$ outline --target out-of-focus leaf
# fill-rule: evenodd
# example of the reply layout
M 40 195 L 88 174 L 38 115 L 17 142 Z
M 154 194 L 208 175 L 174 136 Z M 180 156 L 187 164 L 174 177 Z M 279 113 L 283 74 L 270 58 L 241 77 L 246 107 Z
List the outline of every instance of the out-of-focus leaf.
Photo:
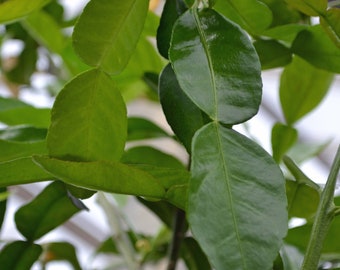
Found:
M 109 74 L 116 74 L 121 72 L 127 64 L 135 48 L 143 28 L 147 13 L 149 0 L 127 0 L 123 1 L 117 0 L 113 0 L 109 1 L 105 0 L 92 0 L 87 4 L 76 25 L 73 34 L 73 43 L 76 51 L 83 60 L 90 66 L 99 67 Z
M 97 69 L 93 69 L 78 76 L 66 85 L 57 97 L 52 110 L 51 126 L 50 126 L 47 138 L 47 145 L 51 156 L 71 160 L 93 161 L 96 160 L 118 160 L 123 152 L 125 141 L 127 134 L 127 120 L 125 104 L 112 79 L 103 72 Z M 73 101 L 76 97 L 77 102 Z
M 10 194 L 7 190 L 7 188 L 5 187 L 1 187 L 0 190 L 0 232 L 4 219 L 7 207 L 7 199 Z
M 327 0 L 286 0 L 287 3 L 298 10 L 310 16 L 318 16 L 326 12 L 327 6 Z
M 36 154 L 47 154 L 46 143 L 45 141 L 29 142 L 18 142 L 1 140 L 0 138 L 0 162 L 7 161 L 19 158 L 21 158 L 29 156 Z
M 338 8 L 331 8 L 327 10 L 325 15 L 321 17 L 320 18 L 320 22 L 328 34 L 329 36 L 333 41 L 339 48 L 340 50 L 340 9 Z
M 12 186 L 13 185 L 25 184 L 42 181 L 51 180 L 55 177 L 48 173 L 33 162 L 31 157 L 26 157 L 22 158 L 0 163 L 0 172 L 1 170 L 0 179 L 0 187 Z
M 127 165 L 113 161 L 77 162 L 65 161 L 41 156 L 37 156 L 33 159 L 47 171 L 59 179 L 69 184 L 93 190 L 100 190 L 115 193 L 127 194 L 158 198 L 162 198 L 165 192 L 164 188 L 156 178 L 145 172 Z
M 28 242 L 20 241 L 16 241 L 8 244 L 1 250 L 0 255 L 0 264 L 2 269 L 19 270 L 30 270 L 35 261 L 37 261 L 39 257 L 42 252 L 42 246 Z
M 187 214 L 192 233 L 208 257 L 213 267 L 217 269 L 269 269 L 277 255 L 287 230 L 286 198 L 284 180 L 281 170 L 268 153 L 255 143 L 239 133 L 215 123 L 210 123 L 199 130 L 195 135 L 193 141 L 191 170 L 192 174 L 189 185 Z
M 156 138 L 165 137 L 169 137 L 170 135 L 162 129 L 160 127 L 149 120 L 144 118 L 134 117 L 129 117 L 128 120 L 128 134 L 127 141 L 140 140 Z
M 273 127 L 272 129 L 271 140 L 274 160 L 279 163 L 281 160 L 283 156 L 292 146 L 297 140 L 298 136 L 298 133 L 296 129 L 290 126 L 285 125 L 280 123 L 276 123 Z
M 285 25 L 282 25 L 268 29 L 262 33 L 265 36 L 282 41 L 288 44 L 289 45 L 291 45 L 300 31 L 307 29 L 308 27 L 307 25 L 297 24 L 289 24 Z
M 202 11 L 190 10 L 183 14 L 177 21 L 174 27 L 170 50 L 170 59 L 180 86 L 192 101 L 212 119 L 228 124 L 234 124 L 243 122 L 257 113 L 261 99 L 262 91 L 262 83 L 260 75 L 261 66 L 257 54 L 246 33 L 241 30 L 238 26 L 226 19 L 215 11 L 210 9 L 203 9 Z
M 284 46 L 280 43 L 274 40 L 258 40 L 254 42 L 254 46 L 259 56 L 261 64 L 262 70 L 274 68 L 284 66 L 291 62 L 292 58 L 291 52 L 288 48 Z
M 158 84 L 159 74 L 151 72 L 145 72 L 143 75 L 143 80 L 150 88 L 154 93 L 158 94 Z
M 0 23 L 9 23 L 19 19 L 25 16 L 34 11 L 39 9 L 51 1 L 49 0 L 37 0 L 33 1 L 29 0 L 12 0 L 10 1 L 6 1 L 1 3 L 0 6 Z
M 301 31 L 297 36 L 292 45 L 292 52 L 303 58 L 315 66 L 319 68 L 327 70 L 331 72 L 340 73 L 340 49 L 332 41 L 327 34 L 320 25 L 312 26 L 306 30 Z
M 193 270 L 207 270 L 212 269 L 206 256 L 194 238 L 190 237 L 187 237 L 183 240 L 180 253 L 188 269 Z
M 55 181 L 49 185 L 37 196 L 29 203 L 19 208 L 15 215 L 15 222 L 18 230 L 27 240 L 32 241 L 38 239 L 65 222 L 75 214 L 80 211 L 69 198 L 65 184 L 59 181 Z
M 291 157 L 295 162 L 299 164 L 306 160 L 310 159 L 317 156 L 319 154 L 330 144 L 330 140 L 327 141 L 322 143 L 309 143 L 299 142 L 297 143 L 289 150 L 287 155 Z
M 165 195 L 165 199 L 177 207 L 185 211 L 187 209 L 188 193 L 188 184 L 180 184 L 178 185 L 174 185 L 170 187 L 167 191 Z
M 273 270 L 285 270 L 282 258 L 280 254 L 279 253 L 273 264 Z
M 0 139 L 2 140 L 20 142 L 34 142 L 43 140 L 46 138 L 47 130 L 48 129 L 42 128 L 36 128 L 31 126 L 23 125 L 18 125 L 20 126 L 16 126 L 8 127 L 4 129 L 0 129 Z
M 293 62 L 287 66 L 281 76 L 280 89 L 280 99 L 283 111 L 287 124 L 293 124 L 312 110 L 320 103 L 326 94 L 332 82 L 334 75 L 326 71 L 314 67 L 299 57 L 294 57 Z
M 168 64 L 163 70 L 160 77 L 159 90 L 160 101 L 167 121 L 176 135 L 186 148 L 189 153 L 191 150 L 191 141 L 195 132 L 204 125 L 208 118 L 188 97 L 180 87 L 175 74 L 170 64 Z
M 53 262 L 54 261 L 67 261 L 72 265 L 74 270 L 80 270 L 82 269 L 79 263 L 76 252 L 75 247 L 71 244 L 67 242 L 53 242 L 51 243 L 45 244 L 43 247 L 44 251 L 42 255 L 42 261 L 45 263 Z

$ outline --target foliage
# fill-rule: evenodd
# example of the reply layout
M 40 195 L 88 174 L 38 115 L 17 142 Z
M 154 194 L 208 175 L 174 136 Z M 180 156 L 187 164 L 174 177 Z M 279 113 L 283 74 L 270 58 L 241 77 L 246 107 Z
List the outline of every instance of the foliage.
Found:
M 336 156 L 327 184 L 323 190 L 303 173 L 289 155 L 300 150 L 299 132 L 295 124 L 317 107 L 326 95 L 336 73 L 340 73 L 340 9 L 324 0 L 218 0 L 167 0 L 160 17 L 148 9 L 149 0 L 90 0 L 82 11 L 73 18 L 65 19 L 63 5 L 57 1 L 15 1 L 0 1 L 0 20 L 3 25 L 1 43 L 19 40 L 24 47 L 14 60 L 2 55 L 1 76 L 14 97 L 0 97 L 0 152 L 1 222 L 6 212 L 7 187 L 35 182 L 50 181 L 43 191 L 15 212 L 15 223 L 24 240 L 7 242 L 0 252 L 0 264 L 3 269 L 29 269 L 37 260 L 44 267 L 54 260 L 66 260 L 76 269 L 81 269 L 74 246 L 66 242 L 42 243 L 38 240 L 82 210 L 87 210 L 85 199 L 95 195 L 104 210 L 116 235 L 102 243 L 96 252 L 120 255 L 129 270 L 157 262 L 168 255 L 168 270 L 175 269 L 177 260 L 182 258 L 188 269 L 298 269 L 300 265 L 294 263 L 294 256 L 306 255 L 301 268 L 305 270 L 317 269 L 319 262 L 340 260 L 339 244 L 333 240 L 340 236 L 337 226 L 339 209 L 333 201 L 335 184 L 340 165 L 340 151 Z M 234 126 L 245 122 L 257 114 L 261 104 L 262 90 L 261 70 L 283 68 L 278 92 L 285 123 L 276 123 L 272 129 L 272 154 L 267 153 L 258 143 L 236 131 Z M 122 227 L 119 211 L 103 192 L 133 195 L 161 219 L 165 227 L 156 235 L 141 235 Z M 40 72 L 53 77 L 55 82 L 47 92 L 55 98 L 52 108 L 36 108 L 20 100 L 18 95 L 22 86 L 31 87 L 35 75 Z M 128 117 L 126 105 L 141 96 L 160 105 L 175 136 L 143 117 Z M 144 144 L 145 140 L 166 138 L 179 142 L 190 158 L 184 163 L 170 155 Z M 295 217 L 304 218 L 307 224 L 289 229 L 288 222 Z M 310 147 L 309 152 L 315 156 L 326 144 Z M 139 147 L 127 147 L 128 142 L 139 142 Z M 319 17 L 321 24 L 312 24 L 312 17 Z M 46 65 L 38 66 L 42 58 Z

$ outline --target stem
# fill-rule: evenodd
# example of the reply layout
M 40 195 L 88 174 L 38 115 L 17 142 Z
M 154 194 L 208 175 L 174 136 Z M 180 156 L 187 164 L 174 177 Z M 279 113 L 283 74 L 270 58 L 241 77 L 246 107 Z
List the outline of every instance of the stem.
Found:
M 167 270 L 175 270 L 178 258 L 181 244 L 184 237 L 185 223 L 185 213 L 182 209 L 177 209 L 175 217 L 174 228 L 172 240 L 170 248 L 169 257 L 169 262 L 167 268 Z
M 135 252 L 130 240 L 125 232 L 124 232 L 122 223 L 121 223 L 119 210 L 111 203 L 110 203 L 104 192 L 98 192 L 97 199 L 98 202 L 101 206 L 106 215 L 109 224 L 112 231 L 112 239 L 117 245 L 118 249 L 123 256 L 126 263 L 127 269 L 132 270 L 138 270 L 138 263 L 135 257 Z
M 336 209 L 333 202 L 334 196 L 335 187 L 340 167 L 340 146 L 339 146 L 328 178 L 324 189 L 321 195 L 321 199 L 318 207 L 315 220 L 313 225 L 310 239 L 307 248 L 305 257 L 302 266 L 301 270 L 316 270 L 318 266 L 319 261 L 324 240 L 328 231 L 331 222 L 334 217 L 334 214 Z

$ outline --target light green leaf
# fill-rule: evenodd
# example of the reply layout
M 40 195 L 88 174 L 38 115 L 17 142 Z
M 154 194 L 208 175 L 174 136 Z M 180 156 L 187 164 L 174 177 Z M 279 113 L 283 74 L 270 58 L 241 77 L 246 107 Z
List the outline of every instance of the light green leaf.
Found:
M 48 173 L 33 162 L 31 157 L 26 157 L 22 158 L 0 163 L 0 172 L 1 170 L 0 179 L 0 187 L 5 187 L 14 185 L 25 184 L 42 181 L 51 180 L 55 177 Z
M 18 126 L 8 127 L 4 129 L 0 129 L 0 139 L 3 140 L 21 142 L 34 142 L 43 140 L 46 138 L 47 130 L 48 129 L 42 128 L 37 128 L 30 126 L 24 125 L 20 125 Z
M 0 23 L 10 23 L 23 17 L 34 11 L 39 9 L 51 1 L 49 0 L 33 0 L 35 1 L 27 0 L 12 0 L 10 1 L 5 1 L 0 4 Z
M 261 99 L 262 85 L 260 74 L 260 63 L 256 52 L 247 35 L 236 25 L 223 17 L 213 10 L 205 9 L 201 11 L 189 10 L 180 17 L 174 27 L 170 50 L 170 59 L 180 86 L 192 101 L 202 110 L 213 119 L 228 124 L 234 124 L 242 122 L 250 118 L 257 113 Z
M 112 79 L 103 72 L 97 69 L 93 69 L 81 74 L 66 85 L 57 97 L 52 110 L 52 117 L 47 139 L 47 145 L 51 156 L 60 158 L 86 161 L 103 160 L 119 160 L 124 148 L 127 134 L 127 121 L 126 110 L 124 102 Z
M 143 28 L 144 23 L 147 14 L 149 1 L 145 0 L 127 0 L 123 1 L 117 0 L 92 0 L 87 4 L 76 25 L 73 34 L 73 43 L 76 51 L 86 64 L 103 69 L 106 73 L 115 74 L 120 73 L 126 66 L 135 48 Z
M 38 11 L 31 14 L 23 21 L 23 25 L 30 34 L 35 40 L 53 52 L 60 53 L 64 47 L 65 43 L 64 42 L 64 38 L 59 27 L 56 22 L 48 13 L 42 11 Z
M 34 161 L 47 171 L 59 179 L 69 184 L 94 190 L 99 190 L 114 193 L 128 194 L 140 196 L 144 196 L 156 198 L 162 198 L 165 192 L 163 186 L 151 175 L 145 172 L 127 165 L 113 161 L 77 162 L 66 161 L 40 156 L 34 157 Z
M 321 24 L 335 44 L 336 45 L 340 48 L 340 9 L 338 8 L 331 8 L 327 10 L 325 15 L 321 17 L 320 18 L 320 22 Z
M 297 143 L 289 150 L 287 155 L 291 157 L 297 164 L 302 163 L 302 162 L 315 157 L 323 151 L 329 145 L 331 141 L 329 140 L 328 140 L 321 143 L 317 143 L 299 142 Z
M 309 63 L 298 57 L 294 57 L 293 62 L 287 66 L 285 68 L 281 76 L 280 87 L 280 99 L 282 108 L 287 124 L 291 125 L 311 111 L 319 104 L 327 93 L 330 86 L 333 80 L 334 75 L 324 70 L 319 69 L 309 64 Z
M 316 25 L 311 27 L 307 29 L 309 30 L 304 30 L 299 33 L 296 38 L 292 45 L 292 52 L 303 58 L 315 66 L 319 68 L 327 70 L 331 72 L 340 73 L 340 48 L 335 45 L 320 25 Z
M 15 222 L 18 230 L 27 240 L 32 241 L 37 240 L 49 232 L 62 224 L 75 214 L 81 210 L 75 206 L 68 194 L 65 184 L 59 181 L 55 181 L 50 184 L 38 195 L 30 202 L 18 209 L 18 210 L 15 214 Z
M 287 221 L 285 183 L 281 170 L 271 157 L 259 146 L 239 133 L 215 123 L 211 123 L 205 126 L 197 132 L 193 140 L 192 157 L 192 177 L 189 184 L 188 219 L 193 234 L 208 257 L 214 269 L 270 269 L 277 255 L 282 243 L 282 239 L 287 231 Z
M 223 1 L 217 1 L 214 8 L 228 18 L 238 24 L 246 30 L 252 33 L 260 33 L 271 25 L 273 17 L 272 13 L 268 6 L 260 1 L 254 0 L 244 0 L 240 1 L 236 0 L 225 0 Z
M 327 6 L 327 0 L 285 0 L 288 4 L 302 12 L 310 16 L 318 16 L 326 12 Z
M 158 126 L 151 121 L 143 118 L 135 117 L 129 117 L 128 120 L 128 136 L 127 141 L 139 140 L 156 138 L 165 137 L 169 137 L 170 135 Z
M 271 141 L 273 153 L 273 158 L 278 164 L 281 160 L 283 156 L 297 140 L 298 136 L 298 133 L 296 129 L 290 126 L 285 125 L 280 123 L 276 123 L 272 128 Z
M 37 261 L 42 252 L 42 249 L 40 245 L 34 244 L 30 242 L 19 241 L 15 241 L 10 243 L 3 247 L 0 253 L 0 264 L 2 269 L 19 270 L 30 270 L 35 261 Z
M 297 24 L 285 24 L 287 25 L 282 25 L 271 28 L 263 32 L 262 35 L 273 38 L 274 39 L 280 40 L 290 45 L 292 44 L 299 32 L 308 28 L 308 26 L 307 25 Z

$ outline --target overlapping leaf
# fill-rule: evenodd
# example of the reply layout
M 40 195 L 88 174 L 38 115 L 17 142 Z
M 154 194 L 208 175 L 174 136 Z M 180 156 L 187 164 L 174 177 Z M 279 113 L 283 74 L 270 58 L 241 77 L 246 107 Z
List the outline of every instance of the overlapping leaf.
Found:
M 327 7 L 327 0 L 286 0 L 287 3 L 293 7 L 306 14 L 310 16 L 318 16 L 326 11 Z
M 325 15 L 321 17 L 320 18 L 320 22 L 335 44 L 336 45 L 340 48 L 340 9 L 338 8 L 331 8 L 327 10 Z
M 129 117 L 128 120 L 128 136 L 127 140 L 129 141 L 138 140 L 149 139 L 163 137 L 169 137 L 170 135 L 165 131 L 151 121 L 144 118 L 134 117 Z

